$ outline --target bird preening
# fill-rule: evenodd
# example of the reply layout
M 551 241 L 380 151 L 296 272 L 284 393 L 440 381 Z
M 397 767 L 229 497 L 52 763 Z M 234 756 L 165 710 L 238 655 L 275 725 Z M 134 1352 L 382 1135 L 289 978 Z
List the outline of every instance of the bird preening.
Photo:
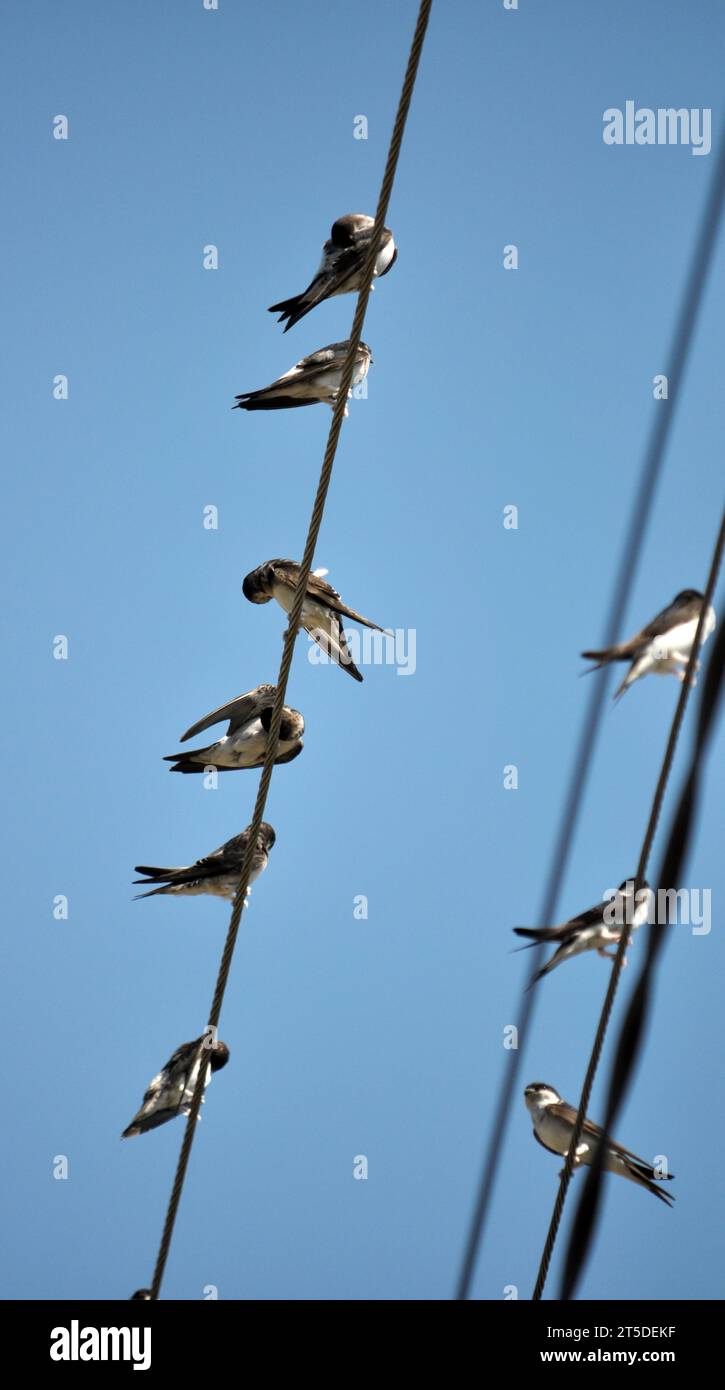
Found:
M 358 292 L 362 287 L 362 275 L 369 252 L 375 225 L 374 219 L 366 214 L 351 213 L 340 217 L 333 224 L 330 237 L 323 245 L 321 263 L 312 281 L 302 293 L 271 306 L 268 312 L 279 313 L 279 323 L 285 322 L 285 333 L 316 306 L 331 297 L 350 292 Z M 392 268 L 398 253 L 390 230 L 384 226 L 373 270 L 373 278 L 381 278 Z
M 204 1087 L 208 1086 L 212 1074 L 222 1069 L 229 1061 L 229 1049 L 225 1043 L 214 1040 L 210 1031 L 199 1038 L 181 1045 L 157 1075 L 150 1081 L 141 1106 L 129 1125 L 122 1133 L 121 1138 L 134 1137 L 158 1127 L 176 1117 L 189 1115 L 201 1065 L 206 1067 Z
M 180 738 L 181 743 L 224 721 L 228 721 L 227 733 L 212 744 L 166 756 L 164 760 L 173 764 L 170 771 L 201 775 L 209 766 L 221 771 L 262 768 L 266 755 L 276 692 L 275 685 L 263 684 L 219 707 L 192 725 Z M 291 762 L 303 749 L 304 718 L 299 711 L 283 705 L 274 765 Z
M 262 684 L 220 706 L 191 725 L 180 738 L 182 744 L 226 720 L 227 731 L 210 743 L 165 756 L 173 771 L 187 774 L 262 768 L 267 756 L 277 690 L 274 685 Z M 272 307 L 287 330 L 326 299 L 360 289 L 375 230 L 374 218 L 353 212 L 335 220 L 317 272 L 305 291 Z M 239 888 L 251 830 L 251 825 L 215 850 L 186 866 L 136 865 L 137 883 L 148 889 L 139 898 L 161 895 L 186 896 L 208 895 L 233 901 Z M 309 354 L 267 387 L 237 395 L 235 408 L 254 411 L 298 408 L 320 403 L 335 407 L 350 342 L 343 339 Z M 202 1038 L 182 1045 L 148 1087 L 141 1109 L 123 1135 L 128 1138 L 160 1125 L 176 1115 L 188 1115 L 202 1059 Z M 317 572 L 309 577 L 300 623 L 354 680 L 363 680 L 350 655 L 342 627 L 342 615 L 377 630 L 377 625 L 343 604 L 338 593 Z M 244 579 L 244 594 L 253 603 L 266 603 L 273 597 L 289 612 L 300 567 L 292 561 L 278 560 L 259 567 Z M 281 710 L 274 761 L 275 765 L 291 762 L 302 752 L 305 721 L 301 712 L 285 704 Z M 267 866 L 276 835 L 271 825 L 262 821 L 252 855 L 246 893 Z M 370 276 L 378 278 L 386 274 L 398 256 L 390 229 L 383 228 Z M 363 382 L 373 359 L 370 348 L 361 341 L 355 350 L 351 388 Z M 227 1045 L 214 1041 L 206 1067 L 205 1086 L 229 1058 Z
M 385 632 L 380 626 L 343 603 L 339 594 L 323 577 L 327 570 L 317 570 L 309 574 L 299 624 L 331 660 L 360 683 L 364 678 L 352 660 L 341 620 L 342 615 L 373 630 Z M 245 597 L 252 603 L 264 604 L 274 598 L 287 614 L 291 610 L 300 573 L 300 565 L 294 561 L 282 558 L 267 561 L 245 576 L 242 588 Z

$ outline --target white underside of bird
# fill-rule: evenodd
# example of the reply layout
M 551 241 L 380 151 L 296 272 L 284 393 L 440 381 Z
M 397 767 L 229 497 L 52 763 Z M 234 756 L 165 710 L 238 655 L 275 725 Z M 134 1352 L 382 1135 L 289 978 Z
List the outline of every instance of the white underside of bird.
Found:
M 339 640 L 339 630 L 340 616 L 327 606 L 305 596 L 302 606 L 299 626 L 312 635 L 319 635 L 321 644 L 333 660 L 346 664 L 347 654 L 342 652 Z M 289 585 L 275 582 L 273 586 L 274 597 L 288 615 L 291 610 L 294 598 L 294 590 Z M 323 576 L 328 570 L 316 570 L 314 575 Z
M 340 387 L 342 373 L 342 365 L 320 370 L 311 382 L 309 375 L 298 381 L 303 369 L 297 364 L 278 379 L 278 388 L 283 381 L 285 385 L 284 392 L 278 389 L 275 393 L 301 399 L 308 399 L 311 395 L 334 407 Z M 352 388 L 365 379 L 371 360 L 366 356 L 355 363 L 351 383 Z M 345 416 L 349 412 L 346 405 Z
M 684 680 L 697 629 L 697 618 L 676 626 L 651 640 L 633 660 L 630 668 L 617 693 L 621 693 L 637 680 L 649 673 L 661 675 L 676 674 L 680 680 Z M 704 621 L 701 642 L 702 646 L 715 628 L 716 616 L 713 607 L 709 607 Z M 695 669 L 699 669 L 699 661 Z
M 164 1087 L 164 1071 L 160 1072 L 150 1083 L 148 1089 L 157 1093 L 143 1109 L 150 1113 L 160 1109 L 177 1109 L 180 1116 L 187 1116 L 190 1111 L 201 1063 L 197 1061 L 185 1078 Z M 206 1060 L 206 1072 L 204 1088 L 208 1087 L 212 1074 L 211 1064 Z
M 250 766 L 264 759 L 267 747 L 267 734 L 260 719 L 254 719 L 247 726 L 221 738 L 216 742 L 206 748 L 194 750 L 187 754 L 179 755 L 202 765 L 210 764 L 219 767 L 234 769 Z M 278 756 L 295 746 L 297 740 L 280 740 L 278 746 Z

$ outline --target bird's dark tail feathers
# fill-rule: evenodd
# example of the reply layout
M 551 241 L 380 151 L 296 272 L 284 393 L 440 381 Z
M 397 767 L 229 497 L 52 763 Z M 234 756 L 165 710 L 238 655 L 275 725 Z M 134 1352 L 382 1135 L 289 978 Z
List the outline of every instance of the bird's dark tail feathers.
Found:
M 134 871 L 144 876 L 151 881 L 161 882 L 170 879 L 177 870 L 173 868 L 154 866 L 134 866 Z M 145 880 L 140 879 L 135 881 L 141 883 Z
M 669 1206 L 673 1205 L 675 1198 L 661 1186 L 662 1182 L 672 1180 L 675 1175 L 669 1173 L 660 1178 L 655 1178 L 653 1169 L 647 1165 L 638 1163 L 627 1158 L 627 1166 L 632 1177 L 639 1183 L 644 1186 L 660 1200 Z
M 581 652 L 581 658 L 589 660 L 597 664 L 591 669 L 597 669 L 611 661 L 632 660 L 632 642 L 623 642 L 606 649 L 589 650 Z
M 297 295 L 269 307 L 268 311 L 279 314 L 278 323 L 285 323 L 284 332 L 286 332 L 308 313 L 311 306 L 302 307 L 305 295 Z

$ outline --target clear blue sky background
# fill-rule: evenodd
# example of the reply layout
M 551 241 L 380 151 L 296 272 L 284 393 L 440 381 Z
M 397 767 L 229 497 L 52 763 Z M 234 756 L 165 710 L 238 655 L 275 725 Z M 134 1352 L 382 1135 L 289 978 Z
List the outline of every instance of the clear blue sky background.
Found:
M 710 106 L 722 121 L 723 9 L 713 3 L 501 4 L 456 0 L 434 10 L 390 212 L 401 255 L 371 300 L 364 336 L 375 352 L 367 401 L 351 403 L 316 558 L 348 601 L 383 624 L 417 630 L 417 673 L 405 679 L 388 666 L 367 669 L 363 686 L 296 653 L 289 694 L 308 720 L 303 757 L 275 773 L 267 812 L 279 840 L 243 922 L 220 1030 L 233 1056 L 206 1096 L 163 1294 L 193 1300 L 211 1283 L 224 1298 L 444 1299 L 451 1295 L 511 1021 L 528 958 L 511 954 L 511 926 L 535 918 L 587 691 L 578 651 L 599 641 L 652 413 L 652 381 L 663 365 L 713 161 L 681 148 L 606 148 L 601 113 L 614 104 Z M 328 4 L 159 1 L 36 3 L 5 10 L 6 414 L 8 429 L 5 735 L 5 1034 L 16 1059 L 5 1067 L 5 1297 L 125 1297 L 149 1280 L 183 1130 L 180 1122 L 129 1144 L 118 1141 L 156 1068 L 205 1024 L 229 913 L 214 900 L 132 902 L 135 862 L 188 862 L 243 828 L 252 814 L 256 774 L 228 775 L 214 792 L 166 770 L 180 731 L 216 704 L 277 674 L 284 620 L 278 607 L 253 609 L 240 594 L 243 574 L 272 555 L 300 557 L 330 417 L 326 408 L 251 417 L 229 409 L 236 392 L 264 385 L 304 354 L 348 334 L 355 299 L 331 300 L 284 337 L 265 306 L 306 286 L 334 216 L 374 208 L 416 9 L 414 0 L 331 12 Z M 582 1297 L 722 1297 L 722 1216 L 723 740 L 714 742 L 688 884 L 713 889 L 711 936 L 674 930 L 657 989 L 656 1014 L 617 1136 L 645 1156 L 666 1153 L 677 1178 L 672 1212 L 629 1184 L 608 1181 L 604 1219 Z M 686 586 L 703 587 L 722 500 L 722 252 L 720 248 L 625 626 L 633 631 Z M 609 709 L 559 906 L 568 917 L 633 870 L 679 686 L 651 678 Z M 536 1145 L 518 1097 L 474 1296 L 497 1300 L 508 1283 L 529 1294 L 556 1190 L 557 1160 Z M 559 971 L 543 987 L 521 1080 L 545 1079 L 576 1101 L 610 967 L 592 956 Z M 692 728 L 691 712 L 662 828 L 667 826 Z M 501 269 L 505 243 L 520 247 L 519 271 Z M 70 117 L 67 144 L 50 135 L 56 113 Z M 68 374 L 70 400 L 52 399 L 54 374 Z M 202 269 L 204 244 L 219 246 L 220 270 Z M 502 790 L 506 763 L 519 766 L 519 791 Z M 503 530 L 502 508 L 519 506 L 519 531 Z M 69 921 L 53 920 L 53 897 L 69 896 Z M 369 140 L 353 140 L 354 115 L 369 117 Z M 71 642 L 68 662 L 51 657 L 57 633 Z M 368 895 L 369 920 L 353 919 L 354 895 Z M 219 507 L 219 531 L 201 525 L 206 504 Z M 56 1154 L 68 1155 L 69 1180 L 52 1178 Z M 352 1179 L 356 1154 L 368 1156 L 369 1180 Z M 590 1113 L 603 1107 L 603 1069 Z

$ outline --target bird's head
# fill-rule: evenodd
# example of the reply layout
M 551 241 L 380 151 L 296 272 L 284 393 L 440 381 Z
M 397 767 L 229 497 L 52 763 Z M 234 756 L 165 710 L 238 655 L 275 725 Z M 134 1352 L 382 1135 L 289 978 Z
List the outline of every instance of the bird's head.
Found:
M 305 723 L 303 715 L 299 711 L 295 710 L 290 707 L 285 706 L 283 709 L 282 718 L 280 726 L 280 736 L 283 740 L 288 741 L 299 739 L 303 736 L 305 728 Z
M 276 839 L 276 833 L 270 823 L 262 822 L 259 832 L 258 839 L 258 843 L 267 853 L 274 846 Z
M 243 581 L 242 590 L 245 597 L 248 601 L 258 604 L 268 603 L 272 597 L 272 587 L 274 579 L 273 565 L 268 561 L 246 575 Z
M 211 1051 L 210 1065 L 213 1073 L 220 1070 L 228 1063 L 230 1056 L 230 1052 L 228 1047 L 223 1041 L 216 1041 Z
M 524 1096 L 527 1107 L 532 1114 L 560 1101 L 561 1097 L 556 1089 L 546 1083 L 536 1082 L 528 1084 L 525 1089 Z

